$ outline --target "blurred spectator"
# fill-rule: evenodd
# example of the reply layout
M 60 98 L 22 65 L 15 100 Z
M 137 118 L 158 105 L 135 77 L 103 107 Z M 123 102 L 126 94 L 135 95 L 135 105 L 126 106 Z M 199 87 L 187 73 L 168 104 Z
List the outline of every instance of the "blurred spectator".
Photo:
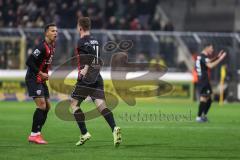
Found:
M 0 0 L 0 27 L 3 27 L 4 25 L 3 12 L 4 7 L 3 0 Z
M 158 31 L 162 29 L 161 27 L 161 23 L 160 19 L 154 19 L 151 25 L 151 30 Z
M 110 20 L 108 19 L 112 16 L 115 16 L 117 9 L 117 5 L 116 0 L 108 0 L 106 1 L 105 14 L 105 20 Z
M 174 27 L 172 23 L 173 22 L 168 21 L 165 25 L 164 27 L 164 31 L 174 31 Z
M 134 18 L 130 23 L 130 30 L 140 30 L 141 28 L 140 22 L 139 22 L 138 18 Z
M 119 24 L 119 29 L 122 30 L 128 30 L 129 29 L 129 25 L 128 25 L 126 20 L 123 16 L 121 19 L 120 17 Z
M 96 1 L 91 0 L 88 4 L 87 7 L 88 8 L 87 11 L 88 16 L 91 18 L 92 24 L 92 28 L 95 29 L 101 29 L 103 26 L 103 13 L 99 6 L 98 2 Z
M 150 1 L 146 0 L 140 0 L 140 2 L 138 4 L 138 17 L 140 24 L 144 30 L 147 30 L 149 28 L 148 25 L 149 20 L 151 11 Z
M 148 63 L 147 65 L 148 61 L 144 53 L 140 53 L 136 55 L 136 63 L 138 63 L 143 64 L 139 66 L 141 67 L 138 67 L 138 70 L 146 70 L 148 66 L 147 67 Z
M 137 5 L 136 0 L 127 0 L 122 3 L 125 5 L 125 10 L 123 14 L 126 15 L 127 20 L 130 20 L 128 21 L 132 20 L 132 19 L 137 17 L 137 11 L 138 3 Z
M 5 49 L 4 51 L 3 49 L 0 53 L 0 68 L 2 69 L 6 69 L 7 67 L 7 57 Z
M 116 28 L 117 26 L 117 20 L 115 16 L 110 16 L 112 17 L 109 17 L 108 23 L 106 29 L 108 29 L 113 30 L 118 28 Z
M 126 29 L 137 30 L 148 30 L 146 29 L 160 30 L 161 28 L 156 19 L 155 21 L 151 18 L 154 17 L 157 0 L 105 0 L 105 4 L 101 4 L 102 1 L 92 0 L 70 0 L 66 1 L 62 0 L 55 1 L 39 0 L 0 0 L 0 27 L 41 27 L 47 23 L 54 22 L 61 28 L 75 28 L 77 19 L 82 16 L 89 16 L 92 20 L 92 29 L 100 29 L 104 28 L 111 29 L 121 29 L 128 30 Z M 168 30 L 173 30 L 173 27 L 171 23 L 164 25 L 164 29 Z
M 148 61 L 145 55 L 146 54 L 140 53 L 136 55 L 136 63 L 147 63 Z
M 58 14 L 61 18 L 62 19 L 64 19 L 64 21 L 62 20 L 60 22 L 59 27 L 64 28 L 66 28 L 68 24 L 72 22 L 69 22 L 69 18 L 71 15 L 69 13 L 68 6 L 69 5 L 65 2 L 61 4 L 60 9 L 58 13 Z

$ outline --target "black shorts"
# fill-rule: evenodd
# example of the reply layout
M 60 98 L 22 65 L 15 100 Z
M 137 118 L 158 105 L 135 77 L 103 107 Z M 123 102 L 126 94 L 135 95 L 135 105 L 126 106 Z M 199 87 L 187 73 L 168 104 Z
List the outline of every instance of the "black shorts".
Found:
M 203 83 L 199 82 L 197 85 L 197 88 L 200 96 L 210 96 L 212 94 L 212 90 L 211 86 L 209 82 L 203 82 L 205 83 L 201 82 Z
M 45 81 L 45 83 L 38 83 L 34 80 L 26 80 L 26 84 L 29 96 L 34 98 L 38 97 L 42 97 L 49 98 L 49 92 L 48 87 Z
M 90 96 L 94 102 L 95 99 L 104 99 L 105 101 L 104 86 L 104 85 L 102 77 L 99 75 L 97 79 L 94 83 L 86 83 L 86 81 L 82 80 L 78 80 L 72 92 L 71 97 L 75 99 L 79 100 L 79 102 L 81 102 L 88 96 Z

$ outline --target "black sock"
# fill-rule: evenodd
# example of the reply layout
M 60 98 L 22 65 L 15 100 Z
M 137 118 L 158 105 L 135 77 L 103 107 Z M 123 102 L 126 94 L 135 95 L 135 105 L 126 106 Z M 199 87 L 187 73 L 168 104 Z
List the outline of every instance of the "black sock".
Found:
M 198 113 L 198 117 L 201 117 L 203 112 L 204 112 L 205 107 L 207 103 L 206 102 L 202 102 L 200 101 Z
M 44 119 L 44 110 L 42 110 L 38 108 L 36 108 L 36 109 L 33 116 L 32 131 L 32 132 L 36 133 L 41 131 L 42 126 Z
M 205 107 L 204 112 L 204 113 L 206 116 L 211 106 L 212 101 L 213 100 L 209 99 L 208 100 Z
M 106 109 L 103 109 L 101 113 L 104 117 L 107 122 L 111 128 L 113 132 L 115 126 L 116 126 L 114 118 L 112 113 L 108 108 L 104 108 Z
M 40 132 L 42 128 L 46 121 L 48 113 L 49 110 L 47 108 L 45 111 L 44 109 L 43 118 L 43 119 L 40 130 Z
M 82 135 L 86 134 L 87 132 L 85 121 L 85 116 L 81 109 L 80 108 L 74 112 L 74 114 L 75 120 L 76 120 L 79 127 Z

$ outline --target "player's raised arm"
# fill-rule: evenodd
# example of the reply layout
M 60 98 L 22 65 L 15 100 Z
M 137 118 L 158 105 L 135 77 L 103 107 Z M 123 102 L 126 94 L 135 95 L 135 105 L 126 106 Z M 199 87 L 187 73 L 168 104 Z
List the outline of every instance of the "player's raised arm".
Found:
M 207 67 L 209 68 L 213 68 L 219 64 L 225 57 L 226 56 L 226 52 L 222 51 L 220 51 L 216 59 L 212 60 L 210 60 L 207 62 L 206 63 Z

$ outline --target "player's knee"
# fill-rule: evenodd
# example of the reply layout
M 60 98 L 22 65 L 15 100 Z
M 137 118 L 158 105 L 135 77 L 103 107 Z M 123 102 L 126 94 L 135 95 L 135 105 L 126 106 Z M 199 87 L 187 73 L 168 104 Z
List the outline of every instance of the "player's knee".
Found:
M 100 99 L 96 99 L 95 102 L 97 109 L 100 113 L 105 109 L 107 108 L 106 105 L 105 101 Z
M 200 98 L 201 103 L 202 102 L 207 102 L 209 98 L 210 97 L 202 96 Z
M 77 106 L 78 102 L 79 101 L 75 99 L 71 99 L 70 102 L 70 106 L 72 107 Z
M 102 105 L 97 106 L 97 110 L 101 113 L 104 109 L 108 109 L 107 108 L 106 106 L 101 104 Z
M 78 103 L 76 100 L 72 99 L 71 98 L 70 105 L 73 113 L 79 109 L 79 107 L 77 107 L 77 103 Z
M 72 113 L 75 113 L 78 109 L 79 111 L 79 107 L 77 106 L 71 106 L 72 110 Z
M 46 101 L 44 100 L 39 100 L 37 104 L 37 105 L 40 109 L 45 110 L 47 106 L 46 105 Z

